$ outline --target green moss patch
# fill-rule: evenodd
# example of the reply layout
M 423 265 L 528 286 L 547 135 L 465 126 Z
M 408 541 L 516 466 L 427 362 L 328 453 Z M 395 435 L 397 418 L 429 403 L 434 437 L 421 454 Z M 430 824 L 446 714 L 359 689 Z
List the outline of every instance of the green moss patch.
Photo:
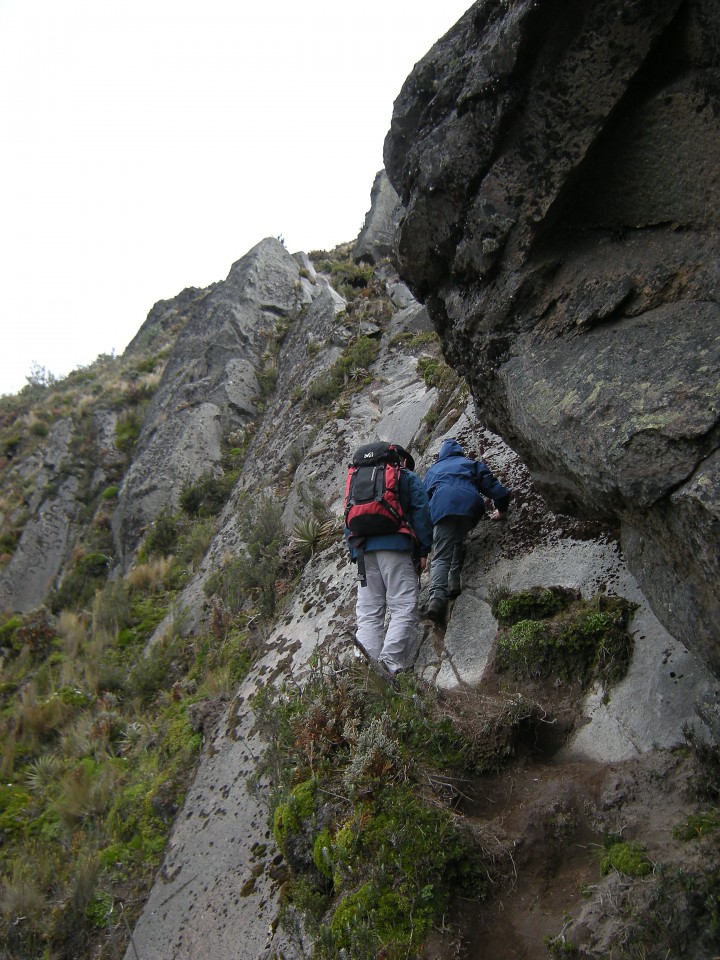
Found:
M 626 674 L 632 654 L 633 640 L 627 629 L 635 605 L 620 597 L 599 595 L 588 601 L 581 599 L 560 587 L 504 596 L 493 603 L 493 611 L 501 624 L 497 645 L 495 665 L 498 672 L 505 673 L 517 680 L 545 679 L 553 676 L 564 682 L 578 681 L 584 686 L 597 679 L 606 687 L 618 682 Z
M 579 591 L 558 587 L 545 588 L 537 587 L 531 590 L 503 594 L 494 600 L 492 607 L 493 614 L 502 627 L 509 627 L 523 620 L 541 620 L 555 615 L 565 610 L 580 598 Z
M 643 845 L 637 842 L 608 839 L 605 844 L 601 854 L 600 865 L 601 873 L 604 877 L 613 870 L 628 877 L 641 877 L 650 874 L 653 868 Z

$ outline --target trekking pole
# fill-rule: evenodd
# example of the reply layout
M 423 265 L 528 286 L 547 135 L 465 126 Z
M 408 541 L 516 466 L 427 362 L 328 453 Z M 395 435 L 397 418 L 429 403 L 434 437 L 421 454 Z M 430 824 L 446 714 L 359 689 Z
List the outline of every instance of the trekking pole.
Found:
M 133 934 L 126 917 L 124 910 L 124 906 L 125 905 L 121 904 L 121 916 L 124 922 L 126 929 L 136 960 L 140 960 L 133 936 Z

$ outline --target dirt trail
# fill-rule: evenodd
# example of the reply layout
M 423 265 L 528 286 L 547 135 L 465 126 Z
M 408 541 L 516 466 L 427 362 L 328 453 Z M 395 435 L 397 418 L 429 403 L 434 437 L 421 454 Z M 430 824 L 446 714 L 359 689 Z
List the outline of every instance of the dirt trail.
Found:
M 599 764 L 549 763 L 528 758 L 510 771 L 477 781 L 466 813 L 482 835 L 496 838 L 508 852 L 501 888 L 491 903 L 479 907 L 463 926 L 468 958 L 491 960 L 547 960 L 548 953 L 543 941 L 546 936 L 558 936 L 566 916 L 582 904 L 582 892 L 600 879 L 599 860 L 595 852 L 602 846 L 602 830 L 598 824 L 597 812 L 607 769 Z
M 687 815 L 690 808 L 688 782 L 693 760 L 688 751 L 661 751 L 614 764 L 563 759 L 560 750 L 573 726 L 584 721 L 577 711 L 577 691 L 537 687 L 532 691 L 556 722 L 545 721 L 542 710 L 526 726 L 514 748 L 515 756 L 501 771 L 479 777 L 461 787 L 457 810 L 473 828 L 491 866 L 494 892 L 485 902 L 464 902 L 458 920 L 462 944 L 431 953 L 433 960 L 445 960 L 461 954 L 465 960 L 548 960 L 549 952 L 544 940 L 560 936 L 569 920 L 593 905 L 612 928 L 616 912 L 609 889 L 618 880 L 625 891 L 647 886 L 653 881 L 602 877 L 600 864 L 606 836 L 613 835 L 644 844 L 653 863 L 667 863 L 688 854 L 673 837 L 673 830 Z M 466 725 L 486 719 L 489 704 L 506 702 L 510 693 L 489 676 L 474 695 L 458 695 L 453 711 Z

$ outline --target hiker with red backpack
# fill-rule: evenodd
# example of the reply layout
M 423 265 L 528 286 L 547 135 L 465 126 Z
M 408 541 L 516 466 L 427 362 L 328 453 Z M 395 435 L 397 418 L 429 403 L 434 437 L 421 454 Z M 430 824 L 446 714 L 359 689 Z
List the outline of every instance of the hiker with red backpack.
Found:
M 436 622 L 443 622 L 449 601 L 461 592 L 461 571 L 465 555 L 465 538 L 485 513 L 484 497 L 493 500 L 495 511 L 489 515 L 491 520 L 505 519 L 511 494 L 506 487 L 496 479 L 485 464 L 468 456 L 455 438 L 448 438 L 442 444 L 435 463 L 428 470 L 423 481 L 430 501 L 430 510 L 434 528 L 432 560 L 430 574 L 430 601 L 428 607 L 428 618 Z
M 345 532 L 353 560 L 358 566 L 357 623 L 356 644 L 366 657 L 391 679 L 406 666 L 407 657 L 416 639 L 419 621 L 418 606 L 419 578 L 432 544 L 433 532 L 428 500 L 422 481 L 414 471 L 414 459 L 400 445 L 378 441 L 358 448 L 348 469 L 345 496 Z M 385 632 L 386 611 L 391 616 Z

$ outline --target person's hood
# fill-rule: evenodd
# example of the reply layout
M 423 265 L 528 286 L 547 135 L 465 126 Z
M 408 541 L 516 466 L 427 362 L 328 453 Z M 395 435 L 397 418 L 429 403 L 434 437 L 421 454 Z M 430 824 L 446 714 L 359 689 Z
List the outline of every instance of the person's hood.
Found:
M 408 470 L 415 471 L 415 463 L 414 459 L 411 454 L 400 445 L 398 444 L 393 444 L 393 445 L 400 455 L 405 461 L 405 464 Z
M 445 440 L 441 446 L 438 456 L 438 461 L 453 456 L 464 456 L 464 452 L 462 446 L 454 439 L 450 438 Z

